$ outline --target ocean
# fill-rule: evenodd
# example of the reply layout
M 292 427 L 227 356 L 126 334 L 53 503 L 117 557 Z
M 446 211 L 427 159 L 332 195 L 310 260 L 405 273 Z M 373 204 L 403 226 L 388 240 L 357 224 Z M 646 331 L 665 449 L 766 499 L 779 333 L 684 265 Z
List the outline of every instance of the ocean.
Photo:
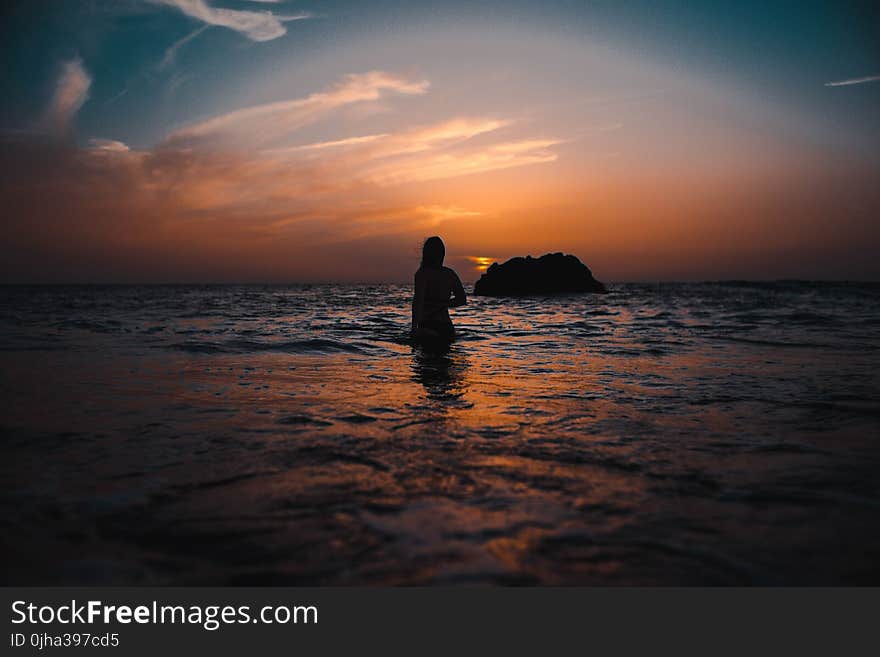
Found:
M 0 287 L 2 531 L 8 584 L 406 585 L 415 584 L 668 585 L 880 584 L 880 284 L 731 282 L 679 284 L 616 284 L 607 295 L 510 299 L 471 297 L 467 306 L 452 311 L 459 337 L 446 352 L 426 351 L 408 343 L 410 287 L 389 285 Z

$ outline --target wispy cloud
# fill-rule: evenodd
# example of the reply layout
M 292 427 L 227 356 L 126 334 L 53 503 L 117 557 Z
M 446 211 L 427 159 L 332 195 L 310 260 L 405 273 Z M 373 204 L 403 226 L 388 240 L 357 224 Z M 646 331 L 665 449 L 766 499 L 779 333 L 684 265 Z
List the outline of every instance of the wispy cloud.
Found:
M 212 26 L 210 25 L 203 25 L 175 42 L 167 48 L 160 62 L 157 67 L 160 70 L 164 70 L 173 64 L 176 60 L 177 54 L 182 47 L 196 38 Z
M 240 33 L 253 41 L 269 41 L 283 36 L 287 31 L 283 23 L 311 18 L 311 14 L 305 12 L 289 15 L 280 15 L 267 10 L 254 11 L 230 9 L 213 7 L 205 0 L 149 0 L 154 3 L 171 6 L 176 8 L 186 15 L 201 21 L 208 25 L 224 27 Z M 273 4 L 264 0 L 256 0 L 268 4 Z
M 252 147 L 277 141 L 339 107 L 356 102 L 376 100 L 386 91 L 404 94 L 424 94 L 430 84 L 424 80 L 411 80 L 382 71 L 372 71 L 367 73 L 348 75 L 337 85 L 325 91 L 312 94 L 307 97 L 248 107 L 214 117 L 186 127 L 174 133 L 170 138 L 175 141 L 215 139 L 228 144 L 243 142 Z
M 367 177 L 373 182 L 380 185 L 387 185 L 428 181 L 487 172 L 533 164 L 553 162 L 557 159 L 557 154 L 548 148 L 562 142 L 560 140 L 524 140 L 494 144 L 461 152 L 445 152 L 412 158 L 381 165 L 370 170 Z
M 436 205 L 418 206 L 415 211 L 428 215 L 431 226 L 436 226 L 447 220 L 468 218 L 472 217 L 483 216 L 483 212 L 472 210 L 454 205 Z
M 314 151 L 320 151 L 330 148 L 341 149 L 351 149 L 360 148 L 359 156 L 363 159 L 376 159 L 420 153 L 441 146 L 449 146 L 510 125 L 513 122 L 491 118 L 473 118 L 461 117 L 403 130 L 397 133 L 387 133 L 367 135 L 272 150 L 274 154 Z
M 336 109 L 349 104 L 383 99 L 386 93 L 417 95 L 427 93 L 429 81 L 406 78 L 382 70 L 350 75 L 326 89 L 300 98 L 244 108 L 180 128 L 148 153 L 150 188 L 180 190 L 176 203 L 179 208 L 200 212 L 250 208 L 257 215 L 269 206 L 274 212 L 285 210 L 299 217 L 303 205 L 334 195 L 338 204 L 341 197 L 357 197 L 357 191 L 376 190 L 400 184 L 417 183 L 555 161 L 558 157 L 552 148 L 563 140 L 544 138 L 512 138 L 505 129 L 513 125 L 512 120 L 495 117 L 454 117 L 416 126 L 403 126 L 392 132 L 353 136 L 295 145 L 284 145 L 298 135 L 300 129 L 328 117 Z M 424 206 L 418 215 L 428 223 L 451 217 L 455 209 Z
M 328 249 L 367 258 L 363 247 L 372 239 L 380 251 L 391 243 L 412 244 L 413 235 L 438 231 L 438 227 L 492 217 L 481 211 L 432 197 L 431 186 L 398 190 L 394 186 L 476 174 L 556 160 L 553 148 L 561 140 L 523 136 L 523 127 L 503 117 L 439 117 L 433 122 L 413 124 L 411 106 L 387 132 L 351 136 L 351 119 L 346 113 L 336 128 L 347 130 L 334 139 L 328 113 L 349 103 L 376 100 L 393 106 L 391 94 L 426 94 L 429 82 L 380 71 L 350 75 L 325 89 L 293 100 L 246 108 L 188 126 L 150 148 L 133 148 L 118 140 L 93 138 L 80 148 L 70 139 L 42 139 L 29 145 L 20 140 L 0 150 L 0 167 L 11 174 L 0 181 L 0 189 L 15 189 L 16 198 L 29 209 L 17 234 L 28 245 L 61 227 L 73 238 L 58 244 L 59 253 L 92 253 L 98 243 L 106 253 L 126 254 L 149 268 L 155 266 L 156 254 L 184 253 L 202 262 L 236 262 L 249 273 L 257 261 L 266 272 L 291 271 L 291 261 L 298 262 L 297 276 L 326 271 Z M 88 74 L 76 62 L 66 65 L 51 112 L 59 124 L 66 124 L 88 93 Z M 312 130 L 296 130 L 320 119 L 323 141 L 279 147 L 276 137 L 301 139 Z
M 373 142 L 391 136 L 387 133 L 376 134 L 359 136 L 336 140 L 312 143 L 299 146 L 291 147 L 287 149 L 277 149 L 273 152 L 319 151 L 332 148 L 343 148 Z
M 385 156 L 420 152 L 428 150 L 440 144 L 450 144 L 467 140 L 479 135 L 491 132 L 510 125 L 510 121 L 488 118 L 456 118 L 432 125 L 404 131 L 389 142 L 381 155 Z
M 178 89 L 193 77 L 191 74 L 181 73 L 174 73 L 168 82 L 165 92 L 169 97 L 174 95 Z
M 91 76 L 85 69 L 81 59 L 77 57 L 62 63 L 61 71 L 51 100 L 44 114 L 43 120 L 44 128 L 57 134 L 65 133 L 69 130 L 72 119 L 88 98 L 92 80 Z
M 104 102 L 105 105 L 110 105 L 114 103 L 129 93 L 129 86 L 127 86 Z
M 304 204 L 319 203 L 329 195 L 355 198 L 358 190 L 377 190 L 400 184 L 417 183 L 553 161 L 558 157 L 552 148 L 562 140 L 543 138 L 512 138 L 506 129 L 514 122 L 499 117 L 453 117 L 421 125 L 403 126 L 392 132 L 347 137 L 284 147 L 305 126 L 328 117 L 330 112 L 348 104 L 382 99 L 387 92 L 415 95 L 427 93 L 429 81 L 407 78 L 383 71 L 347 75 L 334 85 L 301 98 L 249 107 L 216 116 L 174 132 L 153 148 L 135 152 L 119 141 L 92 138 L 84 152 L 104 162 L 113 159 L 121 167 L 129 167 L 137 187 L 143 191 L 158 190 L 182 212 L 264 212 L 300 215 Z M 58 124 L 64 124 L 86 96 L 88 77 L 78 62 L 68 62 L 52 110 Z M 455 216 L 471 216 L 469 212 L 452 207 L 422 206 L 417 214 L 429 224 Z
M 94 138 L 88 141 L 87 149 L 92 152 L 126 153 L 130 151 L 129 146 L 121 141 L 108 139 Z
M 825 83 L 825 87 L 835 87 L 855 85 L 873 82 L 880 81 L 880 75 L 872 75 L 863 77 L 834 81 Z

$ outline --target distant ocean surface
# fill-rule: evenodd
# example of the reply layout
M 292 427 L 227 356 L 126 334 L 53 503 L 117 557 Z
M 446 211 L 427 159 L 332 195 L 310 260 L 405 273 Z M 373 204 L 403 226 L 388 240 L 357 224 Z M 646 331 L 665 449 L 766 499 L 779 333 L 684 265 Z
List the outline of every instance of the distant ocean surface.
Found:
M 880 284 L 764 283 L 613 285 L 610 295 L 517 299 L 475 298 L 453 313 L 460 337 L 446 353 L 427 353 L 407 342 L 411 290 L 403 286 L 260 286 L 0 287 L 0 398 L 3 402 L 0 524 L 8 584 L 880 584 Z

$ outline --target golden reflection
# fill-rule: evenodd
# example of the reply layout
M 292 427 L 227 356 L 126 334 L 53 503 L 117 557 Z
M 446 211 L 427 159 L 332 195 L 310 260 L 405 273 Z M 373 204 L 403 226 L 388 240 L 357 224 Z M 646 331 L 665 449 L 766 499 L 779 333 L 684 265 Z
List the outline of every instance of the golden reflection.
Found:
M 463 351 L 454 345 L 446 345 L 434 348 L 419 346 L 413 347 L 413 379 L 423 385 L 430 399 L 440 401 L 455 401 L 463 398 L 467 390 L 467 372 L 470 366 L 467 358 Z

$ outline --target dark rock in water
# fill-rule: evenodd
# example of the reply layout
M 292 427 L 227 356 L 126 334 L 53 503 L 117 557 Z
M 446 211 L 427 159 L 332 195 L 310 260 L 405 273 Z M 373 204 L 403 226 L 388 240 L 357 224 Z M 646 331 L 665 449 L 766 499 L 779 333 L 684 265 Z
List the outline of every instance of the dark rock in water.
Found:
M 493 296 L 519 296 L 576 293 L 604 293 L 608 291 L 602 283 L 594 278 L 589 268 L 582 263 L 576 256 L 559 253 L 550 253 L 536 259 L 530 256 L 513 258 L 502 264 L 493 263 L 476 283 L 474 289 L 474 295 Z

